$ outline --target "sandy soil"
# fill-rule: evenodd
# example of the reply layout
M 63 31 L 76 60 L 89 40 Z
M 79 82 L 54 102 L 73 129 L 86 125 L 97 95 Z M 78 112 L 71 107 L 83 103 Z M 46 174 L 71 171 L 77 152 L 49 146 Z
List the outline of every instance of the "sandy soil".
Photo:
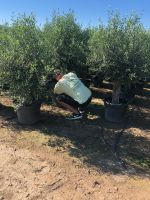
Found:
M 100 171 L 98 172 L 91 167 L 84 166 L 84 165 L 79 159 L 69 156 L 68 153 L 58 149 L 48 148 L 27 139 L 25 135 L 30 133 L 21 133 L 21 136 L 14 136 L 15 133 L 9 131 L 5 128 L 1 128 L 0 131 L 3 135 L 0 142 L 0 199 L 9 200 L 22 200 L 26 199 L 35 200 L 48 200 L 52 199 L 61 200 L 76 200 L 80 199 L 87 200 L 89 199 L 94 200 L 114 200 L 118 199 L 131 200 L 150 200 L 150 179 L 136 176 L 130 176 L 126 173 L 122 175 L 120 174 L 104 173 Z M 38 132 L 31 133 L 36 136 Z M 46 137 L 41 139 L 46 140 Z

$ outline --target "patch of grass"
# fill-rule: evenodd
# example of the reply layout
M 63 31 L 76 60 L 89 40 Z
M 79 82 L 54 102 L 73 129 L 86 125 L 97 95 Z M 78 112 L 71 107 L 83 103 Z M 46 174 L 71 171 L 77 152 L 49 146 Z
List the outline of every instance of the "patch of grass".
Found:
M 130 153 L 126 159 L 128 160 L 125 160 L 129 163 L 130 163 L 139 167 L 143 169 L 150 170 L 150 158 L 146 157 L 146 159 L 143 155 L 143 158 L 141 155 L 133 154 L 135 153 Z

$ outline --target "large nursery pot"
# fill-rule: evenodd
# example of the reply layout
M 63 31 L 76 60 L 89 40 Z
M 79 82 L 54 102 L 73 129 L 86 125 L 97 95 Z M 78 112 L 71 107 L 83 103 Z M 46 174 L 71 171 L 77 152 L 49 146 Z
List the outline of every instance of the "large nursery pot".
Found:
M 16 113 L 17 112 L 18 121 L 23 124 L 33 124 L 39 121 L 41 116 L 40 115 L 40 111 L 41 103 L 37 102 L 35 103 L 31 104 L 33 105 L 25 106 L 21 106 L 17 109 Z
M 0 110 L 4 109 L 3 108 L 3 106 L 0 102 Z
M 110 96 L 108 99 L 107 97 L 104 101 L 105 109 L 105 119 L 111 122 L 119 122 L 123 121 L 126 111 L 128 106 L 126 101 L 121 99 L 120 98 L 120 103 L 118 104 L 112 104 L 112 99 Z

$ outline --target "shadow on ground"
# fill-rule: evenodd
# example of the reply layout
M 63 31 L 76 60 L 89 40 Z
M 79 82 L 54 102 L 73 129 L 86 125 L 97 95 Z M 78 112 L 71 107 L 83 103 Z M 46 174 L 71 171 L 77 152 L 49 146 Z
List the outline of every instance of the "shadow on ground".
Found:
M 142 176 L 150 176 L 150 143 L 149 130 L 150 132 L 149 110 L 148 106 L 150 99 L 146 96 L 150 93 L 145 94 L 146 104 L 140 99 L 144 97 L 144 89 L 140 98 L 140 95 L 131 105 L 125 121 L 121 123 L 111 123 L 104 120 L 104 109 L 103 105 L 91 104 L 87 111 L 87 116 L 85 116 L 83 120 L 73 121 L 69 121 L 65 119 L 63 114 L 55 112 L 55 106 L 50 106 L 50 111 L 42 110 L 42 120 L 37 124 L 30 126 L 22 125 L 18 124 L 15 113 L 11 107 L 4 106 L 0 111 L 0 118 L 7 121 L 7 125 L 19 133 L 21 130 L 28 131 L 39 130 L 42 134 L 49 135 L 49 139 L 47 143 L 42 145 L 49 146 L 55 148 L 59 148 L 64 151 L 67 151 L 70 155 L 79 159 L 86 165 L 95 168 L 104 172 L 126 174 Z M 142 134 L 137 134 L 137 132 L 132 131 L 132 128 L 139 128 Z M 100 92 L 99 98 L 103 95 Z

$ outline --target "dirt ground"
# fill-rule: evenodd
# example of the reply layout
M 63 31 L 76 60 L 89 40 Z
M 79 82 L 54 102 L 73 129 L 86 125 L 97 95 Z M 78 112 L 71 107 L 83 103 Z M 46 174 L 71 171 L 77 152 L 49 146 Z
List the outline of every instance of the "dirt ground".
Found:
M 43 104 L 41 108 L 42 113 L 40 122 L 32 126 L 22 125 L 17 122 L 16 114 L 12 106 L 12 102 L 6 94 L 0 97 L 0 101 L 2 105 L 0 109 L 0 200 L 150 200 L 150 84 L 146 84 L 142 92 L 136 95 L 130 106 L 124 122 L 120 123 L 113 123 L 107 122 L 104 118 L 104 107 L 102 99 L 112 91 L 108 84 L 103 84 L 103 88 L 92 88 L 93 92 L 93 100 L 87 111 L 87 114 L 83 120 L 71 121 L 66 120 L 65 116 L 70 114 L 70 113 L 52 105 Z

